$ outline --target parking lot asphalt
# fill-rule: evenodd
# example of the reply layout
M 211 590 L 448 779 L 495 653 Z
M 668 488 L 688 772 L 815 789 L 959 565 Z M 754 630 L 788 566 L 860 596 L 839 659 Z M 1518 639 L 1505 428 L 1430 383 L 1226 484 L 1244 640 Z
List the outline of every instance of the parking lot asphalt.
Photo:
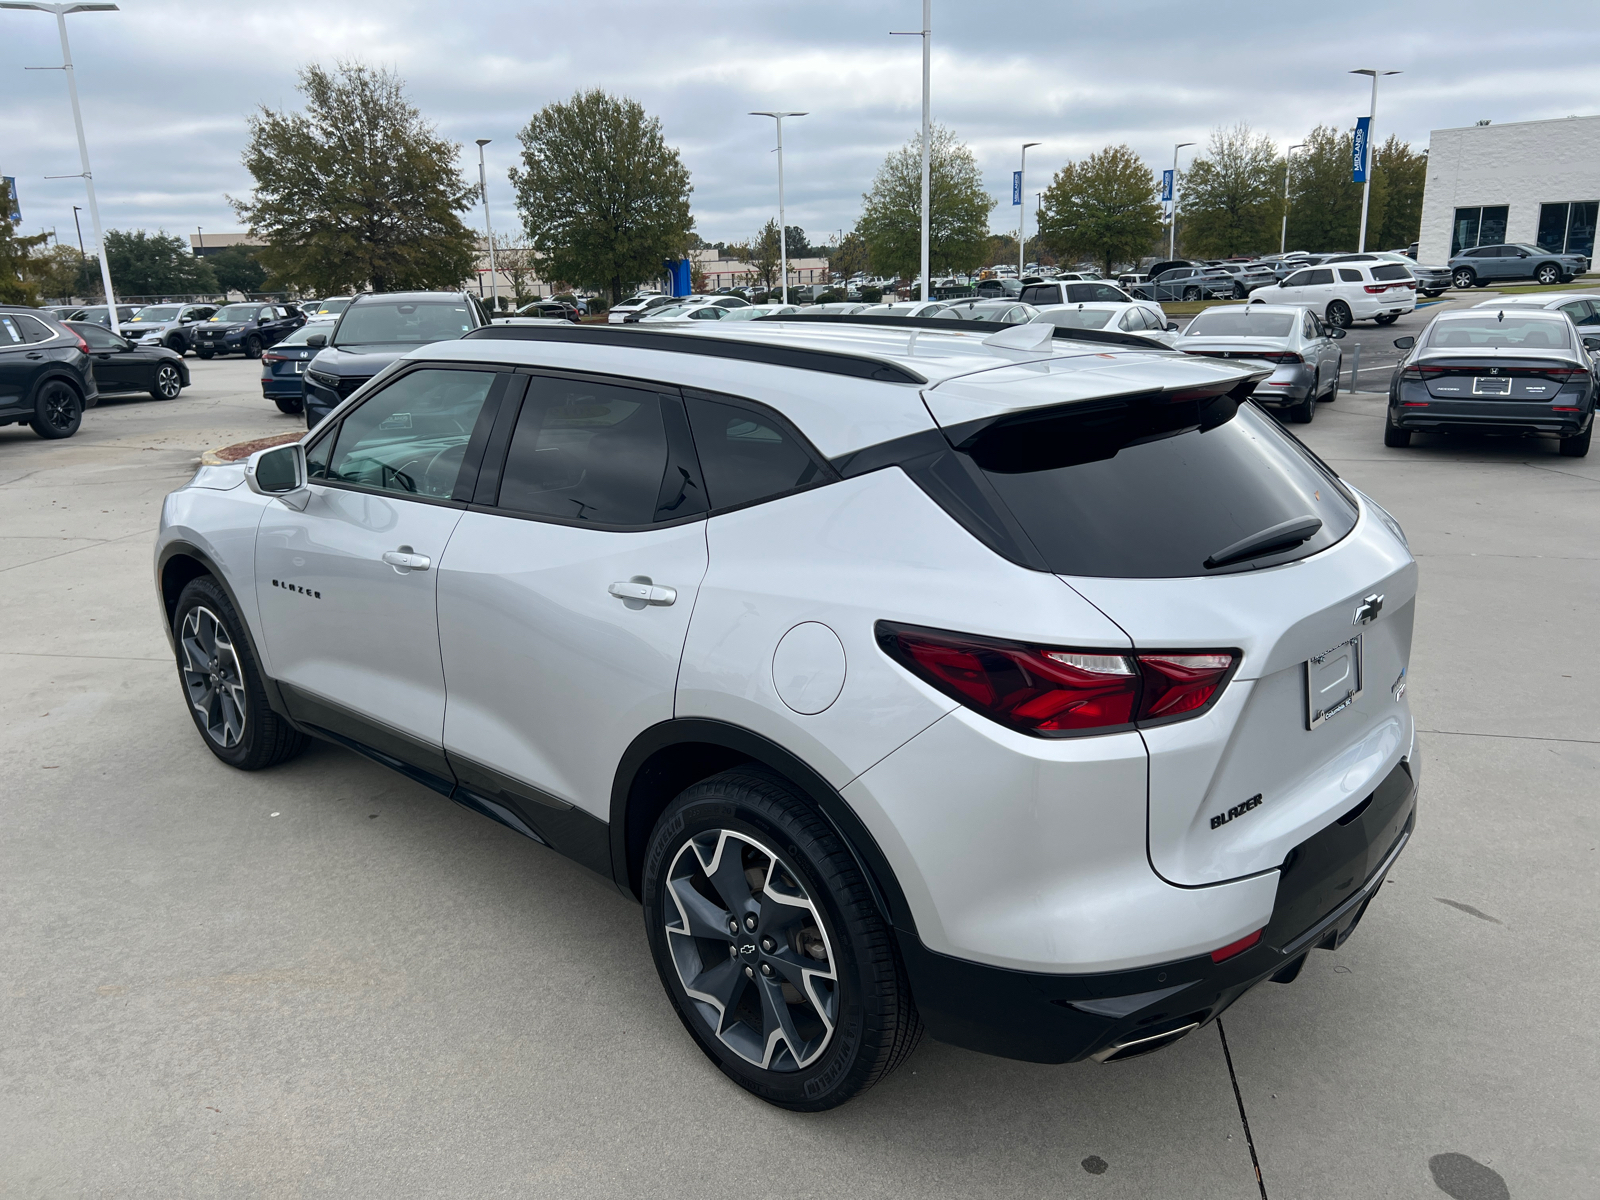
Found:
M 191 361 L 195 384 L 176 402 L 111 401 L 90 412 L 75 439 L 47 444 L 22 427 L 0 428 L 0 574 L 8 618 L 0 631 L 0 735 L 7 784 L 0 792 L 0 1196 L 22 1196 L 1258 1197 L 1579 1197 L 1600 1177 L 1600 1038 L 1589 1010 L 1600 987 L 1600 822 L 1594 801 L 1600 776 L 1600 656 L 1588 626 L 1600 588 L 1600 458 L 1563 460 L 1549 443 L 1418 437 L 1407 451 L 1381 446 L 1382 396 L 1344 394 L 1296 433 L 1404 523 L 1422 571 L 1410 687 L 1425 752 L 1418 832 L 1355 936 L 1337 953 L 1316 952 L 1296 982 L 1256 989 L 1211 1027 L 1157 1055 L 1115 1066 L 1017 1064 L 926 1042 L 894 1077 L 846 1108 L 810 1117 L 770 1108 L 726 1082 L 688 1038 L 659 990 L 636 906 L 574 864 L 354 755 L 321 744 L 285 767 L 249 776 L 221 766 L 203 747 L 182 705 L 149 574 L 160 499 L 188 478 L 202 449 L 296 428 L 258 395 L 255 363 Z M 1422 328 L 1426 309 L 1379 333 L 1386 339 Z

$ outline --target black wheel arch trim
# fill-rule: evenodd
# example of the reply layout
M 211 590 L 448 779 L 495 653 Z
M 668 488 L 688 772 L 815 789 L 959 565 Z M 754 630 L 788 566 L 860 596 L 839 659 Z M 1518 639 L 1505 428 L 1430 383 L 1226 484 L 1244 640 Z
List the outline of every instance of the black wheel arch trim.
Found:
M 235 612 L 239 614 L 246 640 L 271 709 L 297 729 L 302 728 L 291 714 L 275 680 L 269 676 L 245 612 L 231 584 L 212 558 L 203 550 L 187 541 L 175 540 L 163 547 L 157 561 L 155 573 L 157 596 L 163 615 L 163 625 L 170 645 L 176 654 L 173 624 L 178 596 L 189 580 L 204 574 L 210 575 L 226 595 Z M 168 568 L 173 559 L 181 557 L 191 559 L 204 570 L 189 574 L 174 586 L 169 602 L 166 583 Z
M 916 939 L 916 928 L 908 902 L 885 855 L 861 819 L 833 785 L 791 751 L 763 735 L 733 723 L 707 718 L 677 718 L 652 726 L 638 735 L 620 758 L 613 785 L 609 826 L 613 877 L 619 889 L 634 900 L 642 900 L 641 879 L 644 850 L 658 815 L 683 788 L 708 776 L 704 772 L 676 787 L 670 771 L 661 766 L 675 747 L 708 746 L 724 752 L 725 757 L 710 774 L 753 761 L 781 774 L 813 803 L 851 852 L 883 916 L 893 928 Z M 717 765 L 719 756 L 711 755 L 704 761 Z

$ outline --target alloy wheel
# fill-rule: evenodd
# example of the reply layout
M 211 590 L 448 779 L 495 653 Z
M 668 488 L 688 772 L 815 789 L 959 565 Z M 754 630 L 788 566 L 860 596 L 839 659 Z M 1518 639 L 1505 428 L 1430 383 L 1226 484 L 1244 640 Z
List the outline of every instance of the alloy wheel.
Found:
M 77 396 L 72 390 L 63 384 L 56 383 L 48 386 L 43 398 L 43 417 L 52 429 L 59 431 L 69 431 L 74 427 L 79 417 Z
M 1540 269 L 1538 273 L 1538 282 L 1542 285 L 1552 285 L 1559 281 L 1559 272 L 1553 266 L 1547 266 Z
M 238 745 L 244 734 L 246 711 L 245 687 L 239 658 L 226 628 L 213 611 L 197 605 L 185 616 L 180 637 L 183 682 L 191 705 L 200 716 L 208 737 L 220 747 L 228 749 Z
M 1329 305 L 1326 314 L 1326 319 L 1330 325 L 1340 328 L 1349 328 L 1353 322 L 1353 316 L 1349 307 L 1342 301 L 1335 301 Z
M 672 903 L 664 928 L 677 975 L 696 1012 L 717 1040 L 750 1064 L 771 1071 L 794 1072 L 815 1063 L 830 1041 L 838 1017 L 839 985 L 834 951 L 814 900 L 776 853 L 748 834 L 715 828 L 698 834 L 679 848 L 668 871 L 664 888 Z
M 1455 273 L 1453 277 L 1453 284 L 1458 289 L 1468 289 L 1475 285 L 1475 273 L 1468 269 L 1464 269 Z
M 159 367 L 156 376 L 156 388 L 163 399 L 172 399 L 177 397 L 181 390 L 181 379 L 177 368 L 169 363 Z

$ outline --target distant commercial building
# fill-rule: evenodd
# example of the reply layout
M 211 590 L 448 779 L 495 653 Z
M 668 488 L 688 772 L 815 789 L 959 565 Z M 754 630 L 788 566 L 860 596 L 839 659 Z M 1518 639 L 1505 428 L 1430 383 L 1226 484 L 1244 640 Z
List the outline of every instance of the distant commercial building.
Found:
M 1417 260 L 1423 263 L 1439 263 L 1472 246 L 1511 243 L 1533 244 L 1552 252 L 1580 253 L 1593 258 L 1597 215 L 1600 210 L 1600 115 L 1431 131 Z
M 267 245 L 265 241 L 243 232 L 229 232 L 207 233 L 202 230 L 196 234 L 187 235 L 193 252 L 198 257 L 204 257 L 237 245 L 252 247 L 259 247 Z
M 715 291 L 719 288 L 753 284 L 757 282 L 755 270 L 748 261 L 724 256 L 726 252 L 713 247 L 707 247 L 695 252 L 696 266 L 705 274 L 705 285 L 708 291 Z M 827 258 L 798 258 L 790 257 L 787 262 L 790 286 L 812 283 L 829 283 L 831 278 Z

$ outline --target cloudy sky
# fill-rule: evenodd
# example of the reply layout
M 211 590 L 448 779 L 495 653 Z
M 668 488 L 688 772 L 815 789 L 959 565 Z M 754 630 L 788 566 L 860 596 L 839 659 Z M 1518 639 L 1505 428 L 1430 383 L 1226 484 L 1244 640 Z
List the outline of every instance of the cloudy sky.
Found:
M 593 85 L 634 97 L 658 117 L 692 173 L 697 230 L 709 241 L 746 238 L 776 210 L 772 121 L 745 115 L 751 109 L 809 110 L 786 126 L 787 218 L 819 239 L 855 222 L 862 192 L 885 154 L 915 133 L 921 108 L 919 39 L 888 36 L 921 24 L 918 0 L 692 0 L 546 0 L 413 3 L 406 0 L 292 0 L 215 4 L 122 0 L 122 11 L 68 17 L 102 218 L 110 228 L 228 231 L 240 228 L 225 198 L 248 194 L 252 182 L 240 163 L 246 116 L 258 106 L 297 107 L 297 69 L 350 57 L 398 69 L 420 109 L 468 151 L 488 136 L 489 191 L 497 230 L 516 225 L 506 171 L 517 160 L 516 132 L 538 107 Z M 996 200 L 994 228 L 1015 228 L 1009 181 L 1023 140 L 1044 143 L 1029 154 L 1029 200 L 1063 161 L 1124 141 L 1159 168 L 1179 141 L 1205 141 L 1212 128 L 1242 122 L 1286 145 L 1320 122 L 1348 125 L 1367 109 L 1368 82 L 1346 71 L 1368 65 L 1405 72 L 1383 84 L 1377 129 L 1425 146 L 1430 129 L 1594 113 L 1593 80 L 1600 30 L 1589 5 L 1540 0 L 1537 22 L 1505 20 L 1505 6 L 1468 0 L 1216 2 L 1013 0 L 1007 3 L 934 0 L 933 113 L 973 147 Z M 51 228 L 70 243 L 82 181 L 44 179 L 80 169 L 62 74 L 23 68 L 61 63 L 54 17 L 0 10 L 0 173 L 17 176 L 26 229 Z

